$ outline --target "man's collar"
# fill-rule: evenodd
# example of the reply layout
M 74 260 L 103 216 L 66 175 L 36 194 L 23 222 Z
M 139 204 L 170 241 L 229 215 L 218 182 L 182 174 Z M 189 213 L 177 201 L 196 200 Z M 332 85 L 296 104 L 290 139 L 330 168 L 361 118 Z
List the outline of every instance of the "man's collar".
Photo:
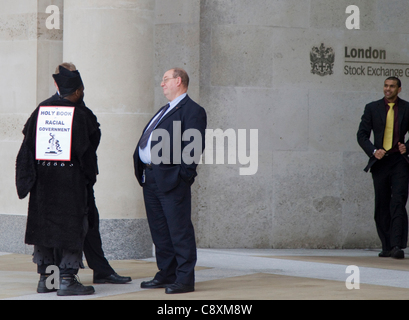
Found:
M 176 98 L 170 102 L 169 101 L 170 107 L 171 108 L 172 108 L 179 104 L 187 95 L 187 93 L 185 93 L 181 95 Z
M 385 106 L 388 106 L 389 103 L 392 103 L 390 102 L 385 98 L 387 97 L 384 97 L 384 100 L 383 98 Z M 398 95 L 396 99 L 393 103 L 395 103 L 395 105 L 398 105 L 400 99 Z

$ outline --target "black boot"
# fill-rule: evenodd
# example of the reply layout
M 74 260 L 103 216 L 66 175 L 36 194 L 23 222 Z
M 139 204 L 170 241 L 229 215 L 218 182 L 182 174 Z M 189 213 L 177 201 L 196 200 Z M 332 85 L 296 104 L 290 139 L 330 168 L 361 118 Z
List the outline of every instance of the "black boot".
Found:
M 404 259 L 404 251 L 397 246 L 395 246 L 391 251 L 391 257 L 397 259 Z
M 71 296 L 86 295 L 90 295 L 94 293 L 95 291 L 93 287 L 91 286 L 85 286 L 80 283 L 77 279 L 75 275 L 67 274 L 69 275 L 61 275 L 60 282 L 60 288 L 57 292 L 58 297 L 59 296 Z
M 40 280 L 39 280 L 37 289 L 37 293 L 48 293 L 57 291 L 57 289 L 48 289 L 46 286 L 46 282 L 47 278 L 51 275 L 47 274 L 41 274 L 40 276 Z

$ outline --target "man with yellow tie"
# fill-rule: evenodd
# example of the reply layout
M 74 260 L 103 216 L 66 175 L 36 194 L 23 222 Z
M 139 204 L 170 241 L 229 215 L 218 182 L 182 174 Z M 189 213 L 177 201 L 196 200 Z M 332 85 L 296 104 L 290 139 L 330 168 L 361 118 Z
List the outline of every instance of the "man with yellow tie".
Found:
M 395 77 L 388 77 L 384 83 L 384 98 L 366 105 L 357 134 L 358 143 L 370 158 L 365 171 L 371 170 L 375 192 L 375 221 L 378 234 L 382 244 L 382 250 L 378 257 L 390 257 L 398 259 L 404 259 L 404 253 L 402 249 L 406 248 L 408 239 L 408 217 L 406 209 L 406 204 L 408 199 L 409 165 L 408 151 L 409 147 L 409 140 L 405 142 L 405 136 L 409 129 L 409 103 L 397 97 L 401 90 L 401 81 Z M 373 143 L 369 140 L 372 132 L 374 136 Z

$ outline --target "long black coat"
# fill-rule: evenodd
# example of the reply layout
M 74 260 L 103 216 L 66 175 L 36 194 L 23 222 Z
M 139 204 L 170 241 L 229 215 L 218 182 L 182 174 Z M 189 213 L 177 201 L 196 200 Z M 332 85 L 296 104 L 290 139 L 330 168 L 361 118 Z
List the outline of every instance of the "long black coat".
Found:
M 81 250 L 86 233 L 86 223 L 88 215 L 93 216 L 89 211 L 95 209 L 92 192 L 92 187 L 95 182 L 98 171 L 96 153 L 100 140 L 101 135 L 98 122 L 93 113 L 82 104 L 75 104 L 55 96 L 40 104 L 28 120 L 23 131 L 24 139 L 17 157 L 16 166 L 16 185 L 19 198 L 23 199 L 30 193 L 25 243 L 32 245 L 41 245 L 47 247 L 75 250 Z M 72 129 L 72 139 L 71 162 L 35 161 L 36 128 L 39 106 L 64 106 L 75 107 Z

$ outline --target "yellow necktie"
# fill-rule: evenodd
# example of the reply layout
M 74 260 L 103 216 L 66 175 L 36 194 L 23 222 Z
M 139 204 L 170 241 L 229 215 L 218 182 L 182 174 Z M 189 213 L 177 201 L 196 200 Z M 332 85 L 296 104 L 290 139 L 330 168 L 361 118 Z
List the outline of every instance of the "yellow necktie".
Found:
M 393 140 L 394 124 L 394 112 L 393 108 L 395 104 L 393 103 L 389 103 L 388 105 L 390 106 L 389 110 L 387 114 L 385 130 L 384 134 L 383 147 L 386 151 L 390 150 L 392 147 Z

